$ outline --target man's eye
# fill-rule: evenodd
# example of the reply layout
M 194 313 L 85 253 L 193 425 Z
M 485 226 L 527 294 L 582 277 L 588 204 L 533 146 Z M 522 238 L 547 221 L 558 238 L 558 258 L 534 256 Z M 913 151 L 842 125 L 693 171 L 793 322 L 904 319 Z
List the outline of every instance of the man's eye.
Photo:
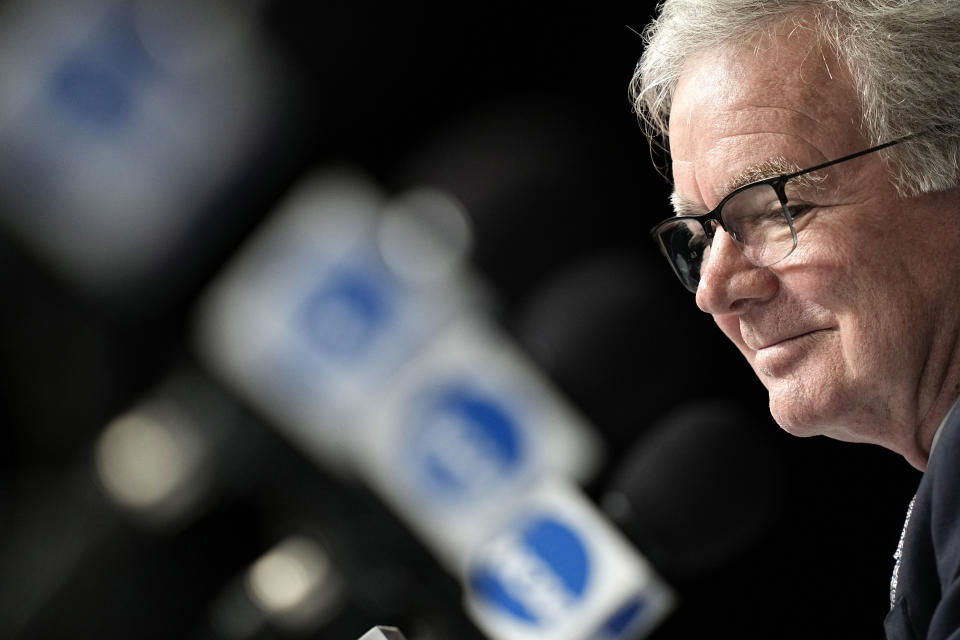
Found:
M 785 223 L 783 209 L 779 202 L 775 202 L 759 211 L 753 218 L 753 225 L 779 225 Z
M 802 203 L 788 203 L 787 209 L 792 219 L 796 220 L 812 210 L 814 206 L 810 204 Z

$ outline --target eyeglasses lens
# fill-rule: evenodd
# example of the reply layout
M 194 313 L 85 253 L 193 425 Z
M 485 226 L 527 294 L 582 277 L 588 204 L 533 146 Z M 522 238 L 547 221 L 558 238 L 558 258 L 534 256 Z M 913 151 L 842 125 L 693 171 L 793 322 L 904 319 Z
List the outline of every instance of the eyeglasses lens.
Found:
M 796 235 L 773 186 L 769 184 L 759 184 L 737 192 L 725 201 L 720 213 L 724 228 L 729 233 L 745 256 L 756 266 L 769 266 L 785 258 L 796 247 Z M 700 222 L 689 218 L 679 218 L 663 225 L 658 233 L 664 251 L 677 275 L 686 288 L 695 293 L 700 279 L 701 266 L 708 257 L 712 238 L 708 236 Z

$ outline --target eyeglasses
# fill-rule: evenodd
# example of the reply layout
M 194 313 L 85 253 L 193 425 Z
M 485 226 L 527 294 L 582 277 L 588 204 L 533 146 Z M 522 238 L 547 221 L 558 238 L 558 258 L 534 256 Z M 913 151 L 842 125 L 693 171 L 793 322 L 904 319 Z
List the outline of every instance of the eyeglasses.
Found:
M 718 226 L 728 233 L 740 250 L 752 264 L 760 268 L 773 265 L 789 256 L 798 244 L 795 218 L 807 209 L 797 192 L 799 177 L 897 144 L 921 134 L 914 133 L 840 158 L 792 173 L 779 175 L 740 187 L 730 193 L 711 211 L 701 215 L 679 215 L 664 220 L 651 229 L 651 233 L 676 275 L 689 291 L 696 293 L 703 264 L 708 258 L 712 241 Z

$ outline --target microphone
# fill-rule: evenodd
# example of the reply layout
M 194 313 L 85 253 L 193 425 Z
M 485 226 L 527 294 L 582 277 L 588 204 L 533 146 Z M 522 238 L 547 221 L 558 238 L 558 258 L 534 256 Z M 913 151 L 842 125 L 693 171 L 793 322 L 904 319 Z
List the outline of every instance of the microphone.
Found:
M 179 361 L 140 398 L 114 417 L 76 461 L 53 474 L 53 482 L 23 496 L 24 513 L 9 524 L 8 537 L 0 548 L 0 590 L 6 594 L 9 606 L 0 611 L 0 635 L 27 639 L 68 635 L 82 636 L 95 625 L 97 637 L 129 637 L 130 625 L 146 619 L 162 620 L 136 633 L 145 638 L 175 635 L 191 608 L 216 588 L 224 570 L 256 544 L 258 528 L 235 526 L 254 513 L 250 495 L 280 451 L 273 434 L 260 426 L 229 396 L 189 362 Z M 156 595 L 177 592 L 183 601 Z
M 383 626 L 376 626 L 361 636 L 358 640 L 407 640 L 401 631 L 395 627 Z
M 482 284 L 463 263 L 470 228 L 458 220 L 457 202 L 439 190 L 415 189 L 389 199 L 370 181 L 359 174 L 330 170 L 312 175 L 297 187 L 211 287 L 197 309 L 196 342 L 204 360 L 226 384 L 259 409 L 275 427 L 321 467 L 371 485 L 451 571 L 458 569 L 466 551 L 520 490 L 543 473 L 563 473 L 584 481 L 599 467 L 601 444 L 594 431 L 487 317 L 488 302 Z
M 0 225 L 70 288 L 123 316 L 171 304 L 198 272 L 211 250 L 224 251 L 223 238 L 236 233 L 237 218 L 251 215 L 248 202 L 275 174 L 260 163 L 261 154 L 271 152 L 277 164 L 290 168 L 291 153 L 282 147 L 294 132 L 275 125 L 293 114 L 291 70 L 268 43 L 253 11 L 237 5 L 197 12 L 190 2 L 158 11 L 144 4 L 91 0 L 68 7 L 54 0 L 6 3 L 0 33 L 0 94 L 6 96 L 0 114 Z M 260 181 L 244 180 L 243 193 L 233 193 L 254 165 Z M 218 233 L 202 232 L 215 225 Z
M 306 457 L 292 455 L 272 463 L 271 476 L 256 489 L 257 517 L 239 528 L 258 530 L 261 543 L 255 555 L 234 569 L 234 575 L 208 603 L 206 614 L 189 637 L 206 640 L 253 640 L 258 638 L 353 637 L 382 620 L 405 629 L 414 637 L 441 640 L 447 637 L 481 640 L 479 634 L 460 609 L 457 584 L 376 495 L 360 484 L 335 482 Z
M 453 217 L 452 204 L 436 194 L 418 193 L 390 200 L 367 176 L 345 169 L 317 170 L 298 183 L 203 295 L 195 310 L 194 339 L 202 359 L 227 386 L 251 404 L 304 453 L 325 468 L 349 478 L 352 474 L 352 458 L 365 429 L 356 419 L 402 365 L 449 322 L 482 306 L 482 286 L 460 268 L 456 247 L 465 242 L 463 226 L 432 235 L 431 219 Z
M 459 574 L 466 554 L 489 534 L 491 528 L 513 509 L 519 496 L 544 476 L 559 475 L 585 483 L 598 471 L 604 447 L 592 426 L 549 383 L 510 340 L 482 318 L 465 318 L 453 323 L 401 369 L 376 402 L 358 420 L 364 429 L 363 446 L 358 447 L 356 461 L 359 474 L 400 516 L 448 570 Z
M 608 164 L 589 161 L 597 146 L 596 132 L 573 112 L 555 103 L 528 97 L 514 97 L 462 116 L 433 132 L 412 149 L 391 181 L 399 185 L 429 185 L 453 194 L 464 205 L 476 237 L 471 254 L 473 264 L 492 281 L 503 298 L 512 300 L 586 247 L 600 241 L 603 233 L 613 226 L 622 206 L 613 204 L 611 195 L 619 191 L 610 176 Z
M 216 594 L 210 603 L 208 615 L 190 637 L 207 640 L 250 640 L 263 637 L 289 638 L 302 637 L 342 626 L 369 623 L 349 602 L 349 586 L 328 548 L 319 537 L 303 530 L 289 534 L 264 551 Z
M 732 402 L 716 400 L 683 405 L 649 427 L 624 457 L 600 501 L 602 511 L 589 497 L 569 482 L 554 477 L 523 497 L 513 515 L 472 553 L 465 572 L 466 608 L 479 627 L 496 640 L 618 638 L 644 638 L 674 619 L 673 612 L 680 608 L 686 614 L 679 625 L 703 623 L 685 601 L 696 582 L 728 565 L 772 528 L 778 514 L 780 493 L 779 461 L 759 425 L 748 419 Z M 716 600 L 721 594 L 707 593 L 706 598 Z
M 456 629 L 455 637 L 472 638 L 466 616 L 447 615 L 460 609 L 454 583 L 378 501 L 355 485 L 338 484 L 252 416 L 194 365 L 180 361 L 133 405 L 109 422 L 86 455 L 43 494 L 29 496 L 35 515 L 12 521 L 0 549 L 0 588 L 12 605 L 0 611 L 0 636 L 29 639 L 94 634 L 103 638 L 189 637 L 198 640 L 302 637 L 311 632 L 352 635 L 382 619 L 442 638 L 445 630 Z
M 415 189 L 389 200 L 364 176 L 326 170 L 309 177 L 296 188 L 210 288 L 197 309 L 196 342 L 204 360 L 233 390 L 256 406 L 291 442 L 319 465 L 370 487 L 397 515 L 450 574 L 461 577 L 467 556 L 514 510 L 526 492 L 550 476 L 586 483 L 598 471 L 604 446 L 593 428 L 542 375 L 516 345 L 489 319 L 482 285 L 458 259 L 465 249 L 464 225 L 450 224 L 457 202 L 439 190 Z
M 612 474 L 601 502 L 612 521 L 670 580 L 679 581 L 701 576 L 719 567 L 743 551 L 773 525 L 778 516 L 784 491 L 780 457 L 768 435 L 775 433 L 771 427 L 751 418 L 737 405 L 729 401 L 716 399 L 682 404 L 649 428 L 626 454 Z
M 895 545 L 903 515 L 887 508 L 888 523 L 878 515 L 889 495 L 883 483 L 898 481 L 898 461 L 870 448 L 845 450 L 833 441 L 820 438 L 797 439 L 783 433 L 760 405 L 753 414 L 751 402 L 709 399 L 680 405 L 649 428 L 623 456 L 598 499 L 613 523 L 640 549 L 676 591 L 678 609 L 657 631 L 658 640 L 716 635 L 718 623 L 743 638 L 854 637 L 887 609 L 881 591 L 890 568 L 875 559 L 883 558 L 885 530 Z M 863 584 L 879 585 L 875 595 L 855 596 Z
M 465 608 L 479 627 L 494 640 L 558 639 L 570 640 L 642 638 L 659 623 L 674 607 L 674 594 L 645 559 L 576 485 L 561 476 L 546 478 L 524 496 L 512 513 L 485 541 L 474 548 L 464 570 Z
M 633 253 L 610 247 L 584 256 L 547 278 L 513 310 L 507 322 L 508 329 L 532 360 L 599 427 L 613 455 L 620 455 L 637 437 L 637 425 L 645 425 L 690 396 L 689 385 L 677 384 L 689 375 L 690 362 L 717 362 L 713 348 L 696 339 L 704 318 L 659 276 L 649 263 Z M 659 369 L 658 375 L 650 375 L 651 364 Z

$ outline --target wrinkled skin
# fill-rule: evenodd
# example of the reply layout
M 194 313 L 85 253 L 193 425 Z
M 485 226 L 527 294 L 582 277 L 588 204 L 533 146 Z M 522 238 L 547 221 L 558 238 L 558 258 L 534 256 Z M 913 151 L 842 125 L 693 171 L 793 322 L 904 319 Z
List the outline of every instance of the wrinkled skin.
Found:
M 788 432 L 802 436 L 823 434 L 841 440 L 879 444 L 903 455 L 916 468 L 924 470 L 935 430 L 960 392 L 957 337 L 960 333 L 960 203 L 958 190 L 903 198 L 895 191 L 891 169 L 881 154 L 873 153 L 826 171 L 812 209 L 797 222 L 799 245 L 789 257 L 768 268 L 757 268 L 747 261 L 726 233 L 719 231 L 702 270 L 696 302 L 740 350 L 768 390 L 772 416 Z M 804 31 L 783 32 L 739 50 L 709 51 L 687 62 L 672 103 L 669 137 L 676 197 L 706 211 L 718 205 L 734 175 L 775 158 L 803 169 L 872 146 L 859 131 L 859 107 L 847 70 Z

